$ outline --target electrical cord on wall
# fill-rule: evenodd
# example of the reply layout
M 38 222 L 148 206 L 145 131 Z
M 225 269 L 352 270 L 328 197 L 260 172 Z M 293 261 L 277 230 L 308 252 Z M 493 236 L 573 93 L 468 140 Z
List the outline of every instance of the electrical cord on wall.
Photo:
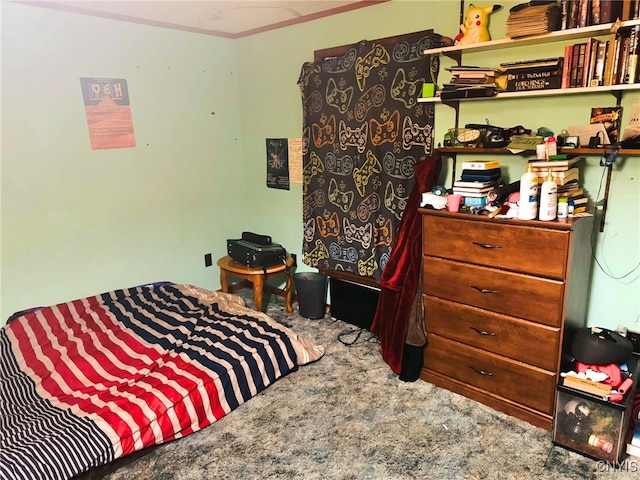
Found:
M 616 276 L 605 270 L 605 269 L 598 259 L 595 252 L 596 248 L 595 243 L 595 229 L 593 229 L 591 237 L 591 250 L 593 259 L 601 271 L 610 278 L 616 280 L 621 280 L 631 275 L 640 268 L 640 259 L 632 269 L 620 276 Z M 610 168 L 614 160 L 610 160 L 610 156 L 604 159 L 605 153 L 603 152 L 600 162 L 600 165 L 604 167 Z M 597 205 L 597 200 L 600 196 L 602 190 L 602 186 L 605 174 L 606 168 L 603 168 L 600 182 L 596 198 L 596 203 Z

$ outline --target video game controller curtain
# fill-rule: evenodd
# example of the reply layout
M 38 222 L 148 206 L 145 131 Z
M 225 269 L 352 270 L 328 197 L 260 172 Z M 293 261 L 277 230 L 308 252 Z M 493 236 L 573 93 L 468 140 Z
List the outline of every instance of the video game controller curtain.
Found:
M 413 165 L 427 158 L 432 153 L 434 106 L 430 103 L 418 103 L 423 83 L 436 83 L 439 66 L 438 56 L 423 56 L 423 50 L 440 47 L 440 35 L 427 30 L 413 42 L 384 43 L 379 41 L 362 41 L 347 47 L 344 55 L 325 58 L 321 61 L 304 63 L 298 83 L 302 91 L 303 114 L 303 262 L 309 266 L 347 272 L 379 280 L 386 263 L 414 181 Z

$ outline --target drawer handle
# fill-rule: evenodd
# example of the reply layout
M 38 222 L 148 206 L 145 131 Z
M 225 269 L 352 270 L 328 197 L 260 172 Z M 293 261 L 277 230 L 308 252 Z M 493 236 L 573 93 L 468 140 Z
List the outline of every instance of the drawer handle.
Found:
M 468 367 L 470 368 L 477 373 L 484 376 L 494 376 L 494 373 L 490 372 L 487 372 L 476 368 L 472 366 Z
M 498 294 L 501 292 L 498 290 L 493 290 L 481 288 L 473 285 L 471 285 L 471 288 L 473 288 L 480 292 L 480 293 L 487 294 Z
M 480 335 L 485 336 L 497 336 L 498 334 L 493 332 L 489 332 L 473 327 L 469 327 L 473 330 Z
M 478 246 L 482 248 L 488 249 L 492 249 L 503 248 L 499 245 L 486 244 L 477 242 L 472 242 L 472 244 Z

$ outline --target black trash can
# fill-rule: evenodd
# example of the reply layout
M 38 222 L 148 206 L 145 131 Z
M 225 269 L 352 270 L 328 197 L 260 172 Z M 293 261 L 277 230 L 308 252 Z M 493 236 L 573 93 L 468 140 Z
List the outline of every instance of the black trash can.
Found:
M 311 319 L 319 319 L 324 317 L 326 308 L 327 281 L 327 277 L 319 273 L 307 272 L 303 272 L 294 274 L 294 285 L 296 290 L 299 312 L 301 316 Z

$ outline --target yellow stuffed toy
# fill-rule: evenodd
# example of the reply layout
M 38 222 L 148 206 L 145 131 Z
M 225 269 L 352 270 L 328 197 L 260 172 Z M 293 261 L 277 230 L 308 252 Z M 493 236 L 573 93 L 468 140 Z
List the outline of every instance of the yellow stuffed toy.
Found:
M 489 22 L 489 15 L 503 7 L 500 5 L 491 5 L 484 7 L 480 7 L 470 4 L 463 24 L 460 25 L 461 33 L 455 37 L 454 44 L 470 44 L 487 41 L 491 39 L 488 28 Z

